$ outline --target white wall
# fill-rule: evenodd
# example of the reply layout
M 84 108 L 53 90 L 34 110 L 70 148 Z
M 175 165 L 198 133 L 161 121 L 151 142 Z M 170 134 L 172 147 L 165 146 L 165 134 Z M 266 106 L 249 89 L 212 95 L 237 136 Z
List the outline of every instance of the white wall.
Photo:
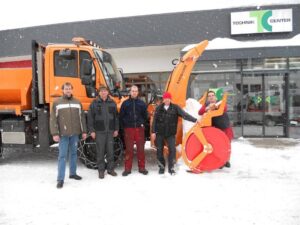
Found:
M 125 48 L 111 49 L 107 49 L 108 52 L 111 53 L 116 62 L 118 68 L 122 68 L 124 73 L 134 73 L 155 72 L 159 72 L 172 71 L 174 67 L 171 62 L 175 58 L 179 58 L 181 49 L 186 45 L 171 45 L 167 46 L 149 46 L 145 47 Z

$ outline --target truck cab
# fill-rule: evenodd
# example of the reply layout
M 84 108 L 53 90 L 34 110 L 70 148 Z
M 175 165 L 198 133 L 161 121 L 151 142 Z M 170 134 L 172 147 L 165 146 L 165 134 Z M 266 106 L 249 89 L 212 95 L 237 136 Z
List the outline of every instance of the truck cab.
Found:
M 23 145 L 38 146 L 42 148 L 48 148 L 51 141 L 49 130 L 49 116 L 52 105 L 56 98 L 62 96 L 62 85 L 67 82 L 71 83 L 74 89 L 73 92 L 74 97 L 80 100 L 84 110 L 88 110 L 90 104 L 98 94 L 98 90 L 101 85 L 108 87 L 111 96 L 113 96 L 117 104 L 121 102 L 121 96 L 120 92 L 124 87 L 123 79 L 120 72 L 117 68 L 111 55 L 96 44 L 81 37 L 76 37 L 72 39 L 73 44 L 49 44 L 45 45 L 32 41 L 32 50 L 31 59 L 29 65 L 13 68 L 8 66 L 0 69 L 0 156 L 4 146 L 11 147 Z M 11 65 L 7 63 L 4 65 Z
M 80 100 L 83 106 L 84 110 L 87 110 L 91 102 L 98 94 L 98 89 L 100 85 L 108 86 L 111 95 L 115 95 L 118 89 L 123 89 L 123 80 L 121 74 L 117 68 L 112 56 L 95 44 L 89 42 L 82 38 L 73 38 L 73 44 L 66 45 L 56 44 L 50 44 L 45 49 L 45 66 L 44 70 L 45 72 L 45 102 L 51 105 L 56 98 L 61 95 L 62 91 L 61 90 L 63 83 L 68 82 L 72 83 L 74 90 L 74 96 Z

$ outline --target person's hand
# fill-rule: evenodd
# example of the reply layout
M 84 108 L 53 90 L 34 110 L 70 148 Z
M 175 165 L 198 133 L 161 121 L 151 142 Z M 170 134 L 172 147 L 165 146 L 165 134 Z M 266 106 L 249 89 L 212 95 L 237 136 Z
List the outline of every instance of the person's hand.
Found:
M 86 133 L 82 133 L 82 138 L 84 141 L 87 137 L 87 134 Z
M 97 133 L 93 132 L 91 134 L 92 139 L 95 139 L 96 138 L 96 134 Z
M 151 136 L 151 137 L 154 141 L 156 138 L 156 133 L 152 133 Z
M 113 137 L 117 137 L 118 135 L 118 130 L 115 130 L 113 133 Z
M 53 138 L 54 143 L 55 142 L 59 142 L 60 140 L 60 139 L 59 135 L 54 135 Z
M 209 106 L 210 111 L 211 110 L 215 110 L 216 108 L 216 107 L 215 103 L 211 103 Z
M 200 123 L 202 119 L 202 116 L 201 116 L 197 119 L 197 123 Z

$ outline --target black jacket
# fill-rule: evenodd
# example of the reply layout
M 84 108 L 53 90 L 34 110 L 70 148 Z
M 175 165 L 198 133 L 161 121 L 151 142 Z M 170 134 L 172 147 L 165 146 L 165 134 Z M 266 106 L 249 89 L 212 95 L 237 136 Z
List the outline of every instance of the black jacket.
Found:
M 88 113 L 88 128 L 90 132 L 112 132 L 116 130 L 119 130 L 119 121 L 118 116 L 117 107 L 114 101 L 108 97 L 106 101 L 104 101 L 99 97 L 97 97 L 91 104 Z
M 212 117 L 212 126 L 213 126 L 222 130 L 226 129 L 226 128 L 230 127 L 230 122 L 229 117 L 227 113 L 227 106 L 225 105 L 224 113 L 221 115 L 216 117 Z M 206 106 L 210 105 L 208 104 L 210 103 L 206 103 Z
M 120 111 L 120 116 L 121 126 L 124 128 L 135 128 L 145 126 L 146 121 L 148 116 L 147 111 L 147 107 L 145 103 L 141 100 L 137 98 L 136 99 L 130 98 L 129 98 L 122 103 Z
M 164 107 L 164 104 L 159 105 L 156 109 L 155 112 L 152 127 L 152 132 L 162 136 L 167 137 L 174 135 L 177 133 L 177 128 L 178 118 L 179 116 L 186 120 L 193 122 L 197 122 L 197 119 L 187 113 L 183 110 L 177 105 L 171 103 L 167 111 Z

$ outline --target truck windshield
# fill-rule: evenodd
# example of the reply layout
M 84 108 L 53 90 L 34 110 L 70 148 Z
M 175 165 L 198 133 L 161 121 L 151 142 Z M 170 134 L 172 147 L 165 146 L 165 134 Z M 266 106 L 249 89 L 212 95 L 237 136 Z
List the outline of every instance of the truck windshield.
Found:
M 94 51 L 97 59 L 99 63 L 101 68 L 107 84 L 110 90 L 113 91 L 116 87 L 120 87 L 118 88 L 123 89 L 123 80 L 121 75 L 118 69 L 117 68 L 115 63 L 111 55 L 108 53 L 104 51 L 98 50 L 100 49 L 95 49 Z

